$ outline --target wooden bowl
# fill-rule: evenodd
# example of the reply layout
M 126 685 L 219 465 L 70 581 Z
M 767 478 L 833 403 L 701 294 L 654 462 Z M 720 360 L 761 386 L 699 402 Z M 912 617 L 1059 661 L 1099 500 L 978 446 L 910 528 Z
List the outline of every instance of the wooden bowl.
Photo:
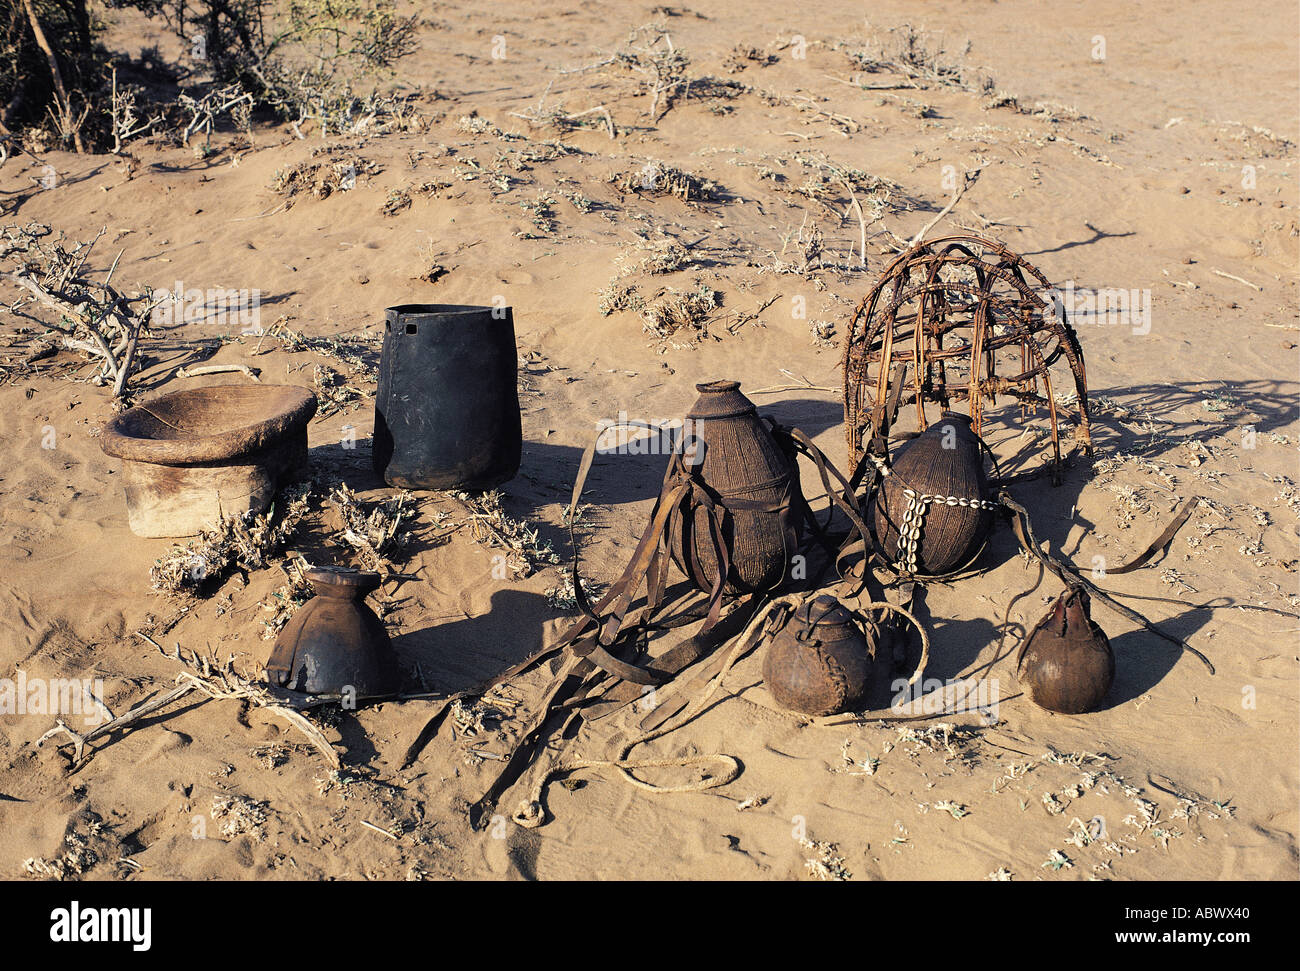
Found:
M 172 392 L 133 407 L 109 422 L 100 435 L 103 452 L 122 459 L 130 529 L 142 537 L 172 537 L 193 535 L 220 517 L 264 512 L 280 484 L 307 476 L 307 424 L 318 408 L 315 396 L 303 387 L 269 385 L 221 385 Z

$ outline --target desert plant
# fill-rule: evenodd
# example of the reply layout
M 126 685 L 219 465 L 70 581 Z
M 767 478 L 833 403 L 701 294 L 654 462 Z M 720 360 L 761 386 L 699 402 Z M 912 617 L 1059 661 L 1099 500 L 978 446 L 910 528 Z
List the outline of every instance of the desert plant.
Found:
M 339 128 L 361 100 L 353 92 L 353 80 L 380 75 L 415 48 L 416 17 L 400 17 L 392 0 L 255 0 L 110 0 L 114 5 L 134 7 L 163 18 L 179 36 L 194 45 L 195 55 L 205 61 L 216 84 L 236 84 L 259 104 L 301 121 L 314 116 L 325 127 Z
M 54 129 L 68 146 L 83 151 L 82 128 L 91 109 L 86 92 L 98 85 L 98 61 L 94 33 L 85 0 L 8 0 L 0 14 L 0 135 L 52 121 Z
M 661 338 L 667 338 L 684 330 L 692 339 L 707 334 L 707 324 L 719 302 L 719 294 L 705 284 L 698 284 L 694 291 L 682 292 L 670 288 L 664 298 L 643 310 L 642 319 L 645 330 Z
M 865 73 L 891 73 L 905 78 L 907 86 L 919 88 L 949 87 L 968 91 L 979 90 L 988 95 L 996 86 L 993 79 L 962 62 L 971 49 L 967 40 L 959 53 L 948 50 L 942 35 L 917 29 L 907 23 L 883 31 L 873 29 L 865 47 L 847 51 L 851 64 Z
M 61 145 L 78 150 L 110 149 L 119 154 L 131 139 L 161 132 L 184 145 L 197 132 L 210 136 L 215 124 L 229 120 L 247 130 L 254 109 L 270 110 L 297 125 L 314 118 L 325 131 L 408 129 L 417 123 L 408 101 L 382 96 L 376 86 L 397 60 L 414 50 L 418 17 L 398 15 L 394 0 L 104 0 L 108 8 L 130 8 L 160 19 L 187 45 L 191 82 L 181 89 L 171 77 L 163 90 L 150 90 L 118 76 L 120 66 L 150 71 L 148 51 L 139 65 L 98 45 L 98 24 L 88 11 L 86 0 L 7 0 L 0 8 L 0 138 L 20 132 L 31 133 L 38 148 L 52 131 Z
M 36 321 L 61 335 L 64 347 L 82 351 L 100 360 L 97 384 L 112 382 L 114 398 L 129 398 L 128 381 L 138 360 L 137 351 L 141 337 L 148 333 L 151 314 L 170 296 L 157 296 L 148 288 L 134 296 L 126 296 L 112 285 L 116 258 L 102 282 L 90 279 L 86 266 L 94 247 L 106 232 L 105 228 L 90 242 L 72 242 L 52 233 L 49 227 L 33 223 L 23 227 L 11 226 L 0 227 L 0 258 L 15 268 L 11 271 L 0 271 L 0 276 L 28 293 L 5 308 L 9 313 Z M 46 311 L 40 318 L 32 312 L 38 305 Z
M 668 31 L 661 23 L 643 25 L 633 30 L 624 45 L 612 58 L 613 64 L 640 76 L 645 90 L 651 97 L 651 104 L 646 112 L 657 123 L 671 108 L 678 95 L 689 88 L 690 80 L 686 72 L 690 59 L 685 53 L 674 46 Z
M 181 143 L 196 131 L 210 132 L 214 121 L 225 114 L 244 124 L 251 108 L 269 109 L 297 124 L 315 118 L 324 132 L 349 130 L 358 125 L 372 126 L 377 118 L 391 114 L 402 116 L 399 127 L 410 127 L 408 107 L 379 97 L 376 90 L 358 94 L 354 89 L 359 83 L 377 82 L 400 58 L 414 51 L 418 18 L 398 15 L 394 0 L 107 0 L 110 7 L 132 8 L 162 19 L 190 48 L 190 55 L 205 72 L 208 79 L 184 95 Z
M 691 60 L 686 54 L 675 47 L 668 31 L 662 21 L 643 25 L 632 30 L 624 43 L 610 56 L 579 68 L 560 72 L 564 75 L 600 70 L 634 75 L 640 90 L 651 98 L 647 113 L 656 124 L 671 108 L 678 99 L 688 94 L 692 81 L 686 72 Z M 532 115 L 520 115 L 534 122 L 544 120 L 552 123 L 579 116 L 553 113 L 547 117 L 544 107 L 546 92 Z M 610 137 L 614 138 L 616 132 L 612 121 L 605 112 Z M 604 111 L 604 106 L 587 110 L 593 113 Z
M 197 593 L 201 587 L 214 585 L 239 566 L 249 569 L 260 569 L 279 556 L 287 539 L 291 536 L 310 511 L 313 495 L 311 482 L 284 487 L 269 510 L 259 515 L 222 517 L 184 547 L 177 544 L 156 561 L 150 572 L 153 589 L 171 593 Z
M 620 191 L 653 196 L 671 195 L 687 202 L 716 200 L 722 187 L 709 179 L 697 177 L 688 172 L 652 159 L 639 169 L 612 174 L 609 179 Z

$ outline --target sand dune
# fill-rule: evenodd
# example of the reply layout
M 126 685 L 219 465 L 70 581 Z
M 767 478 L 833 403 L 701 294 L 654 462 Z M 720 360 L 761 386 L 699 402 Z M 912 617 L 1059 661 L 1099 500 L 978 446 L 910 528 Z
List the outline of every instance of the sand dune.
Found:
M 890 234 L 909 240 L 949 203 L 951 178 L 980 175 L 936 230 L 991 235 L 1032 260 L 1055 283 L 1149 291 L 1150 325 L 1080 327 L 1094 405 L 1095 468 L 1074 462 L 1060 488 L 1039 480 L 1017 490 L 1049 545 L 1078 564 L 1129 559 L 1155 537 L 1185 497 L 1207 497 L 1159 561 L 1107 584 L 1131 604 L 1213 658 L 1217 675 L 1100 606 L 1093 610 L 1118 652 L 1118 678 L 1101 712 L 1054 716 L 1019 698 L 1012 659 L 1000 661 L 997 724 L 971 712 L 932 722 L 813 727 L 775 708 L 753 654 L 729 674 L 730 697 L 637 755 L 728 752 L 745 767 L 737 781 L 703 793 L 649 794 L 597 769 L 548 786 L 546 825 L 525 830 L 508 819 L 522 791 L 507 793 L 500 823 L 476 833 L 466 820 L 547 677 L 520 678 L 470 736 L 448 723 L 409 769 L 399 763 L 431 712 L 427 699 L 384 704 L 320 718 L 344 765 L 337 774 L 281 720 L 237 701 L 187 699 L 146 726 L 111 740 L 74 776 L 44 736 L 55 717 L 0 713 L 0 875 L 81 878 L 469 878 L 986 879 L 1294 879 L 1297 866 L 1297 446 L 1297 13 L 1293 4 L 1127 4 L 935 3 L 890 2 L 861 6 L 757 2 L 608 10 L 542 2 L 511 11 L 440 2 L 401 74 L 425 120 L 407 131 L 326 137 L 281 126 L 255 128 L 250 146 L 218 134 L 213 155 L 141 142 L 121 158 L 49 153 L 58 184 L 41 190 L 36 163 L 14 156 L 0 170 L 7 225 L 45 224 L 78 240 L 107 228 L 91 263 L 126 285 L 260 290 L 260 320 L 314 338 L 347 336 L 373 364 L 390 304 L 505 302 L 514 309 L 520 355 L 525 458 L 502 509 L 538 532 L 525 569 L 494 575 L 492 543 L 469 526 L 441 536 L 466 510 L 440 494 L 418 494 L 410 538 L 378 598 L 403 663 L 436 692 L 461 690 L 550 642 L 569 615 L 546 596 L 562 585 L 569 551 L 561 517 L 581 454 L 602 418 L 680 418 L 700 381 L 732 377 L 749 390 L 809 385 L 754 397 L 762 409 L 805 429 L 836 463 L 845 464 L 839 347 L 853 309 L 890 259 Z M 266 657 L 280 566 L 237 574 L 197 601 L 152 591 L 149 569 L 173 544 L 132 536 L 126 522 L 119 462 L 102 454 L 95 436 L 114 408 L 74 350 L 24 367 L 23 320 L 2 315 L 0 358 L 0 678 L 98 678 L 115 714 L 171 684 L 181 667 L 134 633 L 253 668 Z M 239 373 L 179 378 L 175 368 L 196 361 L 255 366 L 262 380 L 315 387 L 325 366 L 361 395 L 311 422 L 308 438 L 320 487 L 341 478 L 366 502 L 392 494 L 369 469 L 374 379 L 318 344 L 300 349 L 199 319 L 146 346 L 137 394 L 248 380 Z M 922 609 L 934 642 L 932 677 L 956 681 L 993 656 L 1007 605 L 1037 579 L 1006 529 L 996 532 L 978 577 L 928 586 Z M 661 483 L 663 457 L 601 456 L 587 486 L 583 571 L 608 584 L 626 562 Z M 572 70 L 607 58 L 637 25 L 659 19 L 688 58 L 692 84 L 655 120 L 633 74 Z M 908 20 L 982 87 L 861 72 L 851 54 L 896 41 Z M 717 294 L 705 332 L 648 333 L 637 308 L 601 314 L 601 298 L 630 285 L 647 305 L 702 288 Z M 1045 423 L 1008 405 L 991 412 L 987 441 L 1013 469 L 1042 461 Z M 293 548 L 323 562 L 354 562 L 320 497 Z M 571 750 L 600 759 L 637 731 L 643 713 L 627 708 L 586 727 Z M 351 164 L 356 184 L 321 197 L 275 189 L 296 166 Z M 717 186 L 708 200 L 636 190 L 646 168 L 671 166 Z M 1011 623 L 1032 627 L 1061 586 L 1050 577 L 1010 609 Z M 833 173 L 848 171 L 866 209 L 879 202 L 861 267 L 859 218 Z M 537 105 L 609 112 L 617 137 L 593 113 L 570 125 L 531 124 Z M 123 19 L 113 29 L 167 50 L 159 29 Z M 803 265 L 814 229 L 822 251 Z

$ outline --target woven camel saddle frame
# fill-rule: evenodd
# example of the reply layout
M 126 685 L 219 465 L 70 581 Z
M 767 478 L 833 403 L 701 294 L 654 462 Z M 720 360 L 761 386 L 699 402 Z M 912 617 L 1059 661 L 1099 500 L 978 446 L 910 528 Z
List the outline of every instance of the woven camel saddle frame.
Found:
M 845 429 L 851 465 L 858 463 L 877 437 L 887 437 L 905 384 L 921 430 L 928 426 L 924 402 L 933 401 L 948 409 L 953 399 L 965 399 L 977 435 L 982 427 L 984 398 L 994 402 L 999 394 L 1019 399 L 1022 411 L 1047 404 L 1053 452 L 1052 479 L 1059 482 L 1062 457 L 1058 428 L 1058 406 L 1052 387 L 1051 366 L 1064 356 L 1072 374 L 1079 406 L 1076 438 L 1087 455 L 1092 455 L 1085 366 L 1079 339 L 1060 307 L 1044 298 L 1052 286 L 1037 268 L 996 241 L 973 235 L 955 235 L 922 242 L 897 257 L 856 309 L 845 337 L 843 363 Z M 1010 351 L 1020 347 L 1019 372 L 998 375 L 998 351 Z M 950 365 L 968 370 L 964 385 L 949 382 Z

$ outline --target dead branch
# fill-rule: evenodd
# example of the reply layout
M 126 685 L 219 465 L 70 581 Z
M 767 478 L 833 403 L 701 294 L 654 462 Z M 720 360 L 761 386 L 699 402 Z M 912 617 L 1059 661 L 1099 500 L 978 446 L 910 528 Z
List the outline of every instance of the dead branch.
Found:
M 37 741 L 38 746 L 61 731 L 70 737 L 74 750 L 69 771 L 74 773 L 94 756 L 94 750 L 86 750 L 90 742 L 115 732 L 136 726 L 143 718 L 170 705 L 194 692 L 204 695 L 204 701 L 214 699 L 233 699 L 245 701 L 265 709 L 286 721 L 300 732 L 336 771 L 342 766 L 338 755 L 320 730 L 298 711 L 272 694 L 268 686 L 254 683 L 240 675 L 233 669 L 233 658 L 222 665 L 214 666 L 209 659 L 196 654 L 184 655 L 178 645 L 173 653 L 168 654 L 150 637 L 142 632 L 135 632 L 166 657 L 197 668 L 197 671 L 182 671 L 177 675 L 175 687 L 161 695 L 137 705 L 124 714 L 95 727 L 85 734 L 75 732 L 60 720 Z
M 17 252 L 40 256 L 37 265 L 42 267 L 43 279 L 38 279 L 27 261 L 20 260 L 17 272 L 0 272 L 1 277 L 31 294 L 31 301 L 55 313 L 57 321 L 45 321 L 26 313 L 21 299 L 9 308 L 10 312 L 23 314 L 62 334 L 64 346 L 101 359 L 101 370 L 93 381 L 99 385 L 111 380 L 114 398 L 124 397 L 136 361 L 139 341 L 155 308 L 166 300 L 167 296 L 155 298 L 150 290 L 136 297 L 126 297 L 113 287 L 112 281 L 124 251 L 119 251 L 102 283 L 84 277 L 85 266 L 96 244 L 106 231 L 105 227 L 88 243 L 79 243 L 69 251 L 61 243 L 48 248 L 36 242 L 38 238 L 29 234 L 17 237 Z
M 48 60 L 56 92 L 59 116 L 56 120 L 65 134 L 72 134 L 77 154 L 84 154 L 84 148 L 80 135 L 80 127 L 89 111 L 88 107 L 79 121 L 73 122 L 71 104 L 56 57 L 47 40 L 34 8 L 30 0 L 22 0 L 36 41 Z
M 93 749 L 88 755 L 85 748 L 89 742 L 118 730 L 129 727 L 156 711 L 169 706 L 195 689 L 195 684 L 186 683 L 178 686 L 162 695 L 144 702 L 125 713 L 92 729 L 83 735 L 72 730 L 59 719 L 56 723 L 56 727 L 45 733 L 37 742 L 38 746 L 57 732 L 62 731 L 71 737 L 71 742 L 75 747 L 69 771 L 74 773 L 93 756 Z
M 977 169 L 964 173 L 961 184 L 954 188 L 953 195 L 947 206 L 942 210 L 911 239 L 907 247 L 909 249 L 919 244 L 934 227 L 946 216 L 950 213 L 969 187 L 974 185 L 978 178 L 981 170 Z
M 185 378 L 224 373 L 242 373 L 255 382 L 260 383 L 259 372 L 249 366 L 240 364 L 218 364 L 193 367 L 182 366 L 176 370 L 175 376 L 179 378 Z

